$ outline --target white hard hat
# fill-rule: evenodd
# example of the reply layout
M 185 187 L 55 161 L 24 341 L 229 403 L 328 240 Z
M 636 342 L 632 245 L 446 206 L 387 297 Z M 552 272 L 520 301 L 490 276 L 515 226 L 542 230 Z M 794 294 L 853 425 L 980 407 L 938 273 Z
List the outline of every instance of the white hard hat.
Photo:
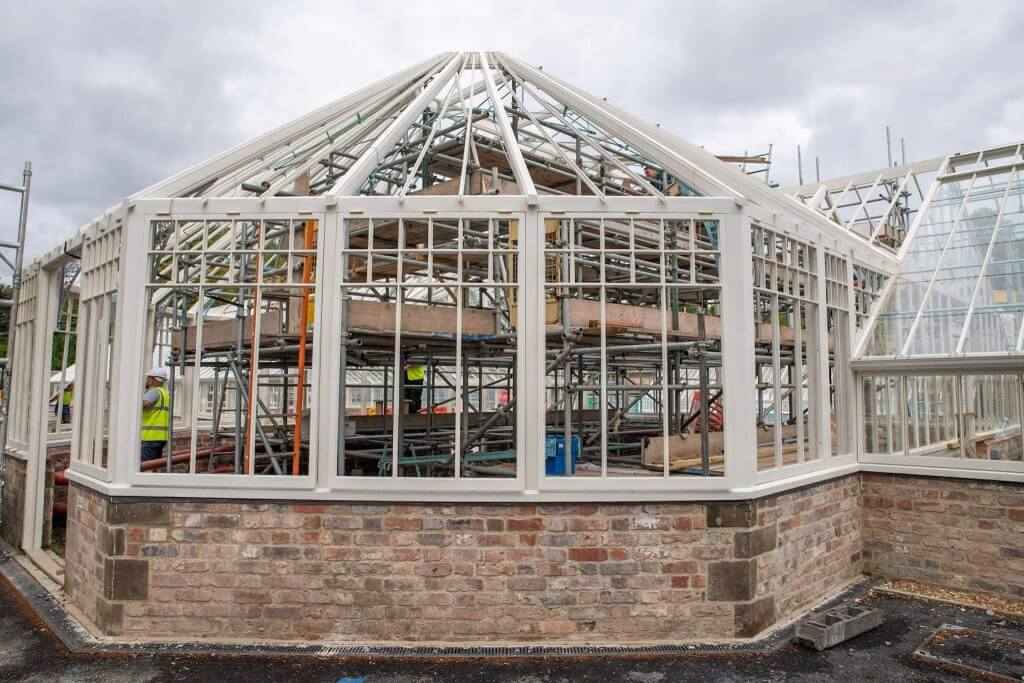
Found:
M 168 372 L 165 368 L 157 366 L 150 369 L 146 374 L 147 377 L 156 379 L 162 382 L 166 383 L 169 377 Z

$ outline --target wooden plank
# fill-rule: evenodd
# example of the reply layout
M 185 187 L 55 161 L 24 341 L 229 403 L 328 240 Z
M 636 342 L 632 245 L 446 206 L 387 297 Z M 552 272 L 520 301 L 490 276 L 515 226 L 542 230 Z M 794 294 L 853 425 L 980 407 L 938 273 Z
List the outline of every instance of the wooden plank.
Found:
M 457 313 L 455 307 L 404 304 L 402 314 L 402 331 L 408 333 L 453 334 L 456 329 Z M 394 334 L 395 303 L 354 300 L 349 303 L 349 329 Z M 292 305 L 287 328 L 282 328 L 280 311 L 271 311 L 263 314 L 260 325 L 261 331 L 261 345 L 276 339 L 298 338 L 300 330 L 300 319 L 301 307 Z M 203 331 L 203 346 L 205 350 L 216 350 L 234 347 L 237 343 L 238 331 L 236 319 L 206 321 Z M 496 317 L 493 311 L 463 308 L 463 335 L 493 335 L 496 329 Z M 190 325 L 186 331 L 186 352 L 195 352 L 196 326 Z M 247 324 L 243 326 L 242 345 L 248 347 L 252 341 L 252 324 Z M 181 348 L 181 332 L 175 332 L 172 337 L 175 348 Z
M 457 308 L 448 306 L 432 306 L 416 304 L 403 304 L 402 313 L 402 331 L 412 333 L 433 333 L 454 334 L 457 328 Z M 348 329 L 387 333 L 394 333 L 396 304 L 389 302 L 378 302 L 362 300 L 351 300 L 348 306 Z M 463 335 L 492 335 L 496 333 L 496 317 L 493 311 L 479 309 L 465 308 L 462 311 Z
M 661 334 L 661 310 L 657 308 L 611 303 L 607 303 L 605 311 L 605 325 L 611 328 L 625 328 L 655 334 Z M 600 302 L 586 299 L 569 299 L 569 327 L 585 328 L 592 327 L 591 322 L 601 320 Z M 680 311 L 678 328 L 668 330 L 672 337 L 685 339 L 698 339 L 698 314 Z M 721 333 L 720 318 L 716 316 L 705 316 L 705 327 L 708 338 L 719 338 Z
M 669 463 L 670 472 L 701 469 L 702 465 L 702 459 L 698 455 L 693 457 L 670 458 Z M 774 452 L 774 445 L 759 447 L 757 457 L 759 470 L 773 469 L 775 465 Z M 719 474 L 724 471 L 725 458 L 722 453 L 709 458 L 709 465 L 712 473 Z M 786 458 L 787 455 L 795 455 L 797 449 L 796 444 L 788 444 L 783 447 L 783 466 L 796 463 L 796 458 Z M 656 471 L 660 471 L 664 468 L 662 462 L 652 463 L 643 462 L 645 468 Z
M 233 347 L 237 343 L 238 333 L 238 321 L 234 318 L 223 320 L 213 320 L 205 322 L 203 330 L 203 346 L 205 350 L 215 350 Z M 282 328 L 280 311 L 275 310 L 262 314 L 260 325 L 262 341 L 284 338 L 298 334 L 297 329 L 292 332 Z M 196 325 L 189 325 L 185 332 L 186 336 L 185 341 L 186 352 L 194 352 L 196 343 Z M 242 336 L 243 346 L 249 346 L 252 341 L 252 327 L 251 322 L 246 322 L 243 326 Z M 181 347 L 181 338 L 182 332 L 177 331 L 172 334 L 172 343 L 176 349 Z
M 699 465 L 700 458 L 701 440 L 699 432 L 668 436 L 669 461 L 682 460 L 696 457 Z M 643 449 L 642 461 L 645 466 L 661 467 L 663 463 L 665 437 L 657 436 L 647 439 Z M 712 458 L 724 455 L 724 432 L 711 432 L 708 435 L 709 453 Z
M 687 433 L 669 436 L 669 462 L 688 460 L 696 458 L 699 464 L 701 444 L 699 433 Z M 642 460 L 645 466 L 661 467 L 663 460 L 663 451 L 664 437 L 656 436 L 648 439 L 644 447 Z M 709 451 L 711 457 L 721 456 L 724 452 L 724 432 L 718 431 L 713 431 L 708 433 Z M 773 452 L 773 432 L 769 430 L 758 429 L 759 448 L 767 448 Z M 792 440 L 796 435 L 796 425 L 782 425 L 783 440 Z M 783 447 L 785 453 L 790 444 Z M 794 451 L 796 444 L 792 444 Z
M 516 195 L 521 194 L 516 183 L 502 178 L 498 178 L 498 185 L 494 185 L 490 172 L 483 172 L 479 169 L 469 173 L 469 188 L 466 194 L 473 195 L 489 194 Z M 444 182 L 438 183 L 416 192 L 410 192 L 408 196 L 421 195 L 431 196 L 436 195 L 459 195 L 459 178 L 456 177 Z
M 610 303 L 606 303 L 605 328 L 618 330 L 625 329 L 659 335 L 661 331 L 661 312 L 659 308 Z M 600 301 L 585 299 L 569 299 L 569 327 L 586 328 L 600 327 Z M 682 311 L 678 315 L 679 323 L 676 328 L 671 328 L 671 315 L 667 335 L 673 339 L 698 340 L 698 314 Z M 721 320 L 718 316 L 704 315 L 706 339 L 719 339 L 721 335 Z M 771 323 L 756 325 L 757 342 L 768 343 L 772 340 Z M 780 340 L 783 346 L 792 346 L 795 337 L 793 328 L 782 326 L 780 330 Z M 829 335 L 829 345 L 831 349 L 832 337 Z M 550 318 L 547 323 L 552 324 Z

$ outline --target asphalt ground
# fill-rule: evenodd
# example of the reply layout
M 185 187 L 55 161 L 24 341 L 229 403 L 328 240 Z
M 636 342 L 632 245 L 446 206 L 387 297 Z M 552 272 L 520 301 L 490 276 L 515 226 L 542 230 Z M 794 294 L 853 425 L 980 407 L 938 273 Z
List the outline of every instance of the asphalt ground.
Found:
M 0 681 L 101 681 L 105 682 L 212 681 L 269 681 L 347 683 L 433 683 L 453 681 L 552 683 L 589 681 L 643 683 L 679 681 L 962 681 L 962 675 L 921 665 L 909 656 L 943 624 L 958 625 L 1011 638 L 1024 639 L 1024 623 L 982 611 L 935 602 L 894 598 L 870 593 L 862 603 L 882 609 L 886 617 L 883 626 L 821 653 L 788 643 L 769 653 L 732 654 L 704 654 L 639 657 L 596 656 L 571 658 L 527 657 L 510 659 L 346 658 L 282 655 L 98 654 L 76 654 L 69 651 L 7 580 L 0 576 Z

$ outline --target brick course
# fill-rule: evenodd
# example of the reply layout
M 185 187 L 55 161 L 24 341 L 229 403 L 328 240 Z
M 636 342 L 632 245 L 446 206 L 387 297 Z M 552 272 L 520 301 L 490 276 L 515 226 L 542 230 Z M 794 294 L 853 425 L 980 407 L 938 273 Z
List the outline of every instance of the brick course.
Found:
M 798 491 L 740 504 L 709 505 L 690 503 L 631 504 L 481 505 L 202 502 L 110 500 L 83 487 L 72 485 L 66 587 L 69 598 L 107 634 L 131 637 L 188 637 L 344 641 L 576 641 L 609 642 L 719 639 L 753 635 L 839 588 L 859 572 L 860 522 L 858 477 L 854 475 Z M 740 580 L 720 569 L 743 565 Z
M 889 578 L 908 579 L 964 590 L 987 592 L 1014 599 L 1024 599 L 1024 484 L 863 473 L 863 499 L 865 572 Z

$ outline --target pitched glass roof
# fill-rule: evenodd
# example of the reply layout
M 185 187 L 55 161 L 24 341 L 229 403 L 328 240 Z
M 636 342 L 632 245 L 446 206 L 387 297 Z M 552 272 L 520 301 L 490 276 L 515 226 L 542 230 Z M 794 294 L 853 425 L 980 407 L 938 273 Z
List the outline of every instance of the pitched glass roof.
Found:
M 950 158 L 937 180 L 919 223 L 906 244 L 899 274 L 890 285 L 868 336 L 862 356 L 886 357 L 939 356 L 1021 352 L 1024 317 L 1024 167 L 1020 145 Z

